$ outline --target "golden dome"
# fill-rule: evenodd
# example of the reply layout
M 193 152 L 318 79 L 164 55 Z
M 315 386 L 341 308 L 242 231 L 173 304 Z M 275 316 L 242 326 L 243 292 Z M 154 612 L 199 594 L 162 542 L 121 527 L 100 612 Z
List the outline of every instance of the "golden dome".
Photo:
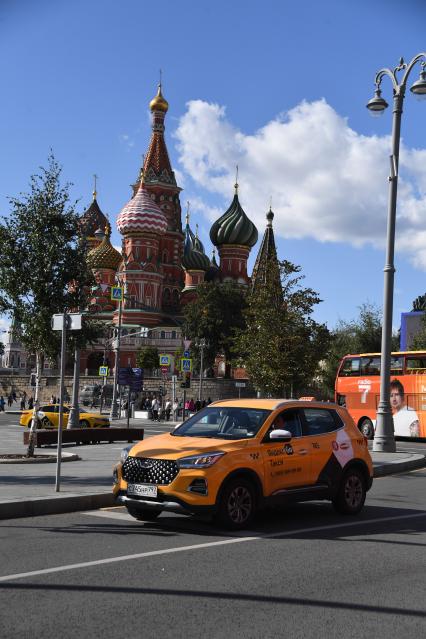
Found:
M 110 240 L 111 228 L 108 222 L 105 229 L 105 236 L 101 243 L 90 251 L 87 256 L 87 262 L 90 268 L 95 269 L 103 268 L 108 269 L 117 270 L 118 267 L 122 260 L 122 255 L 111 245 Z
M 152 99 L 149 105 L 151 111 L 161 111 L 165 113 L 167 112 L 169 107 L 168 103 L 163 96 L 161 90 L 161 82 L 158 87 L 157 95 Z

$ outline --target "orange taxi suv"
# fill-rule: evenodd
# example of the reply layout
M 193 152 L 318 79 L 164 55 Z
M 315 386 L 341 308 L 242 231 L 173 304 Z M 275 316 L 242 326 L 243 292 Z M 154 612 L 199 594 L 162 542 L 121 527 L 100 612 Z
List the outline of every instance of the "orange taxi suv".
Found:
M 152 437 L 123 449 L 121 461 L 114 469 L 114 493 L 117 502 L 124 505 L 132 516 L 141 520 L 153 520 L 163 511 L 209 516 L 228 529 L 246 528 L 261 507 L 297 501 L 330 499 L 338 513 L 355 514 L 362 509 L 366 495 L 372 484 L 373 468 L 365 437 L 360 433 L 346 409 L 334 404 L 299 400 L 254 399 L 250 400 L 231 400 L 214 402 L 185 421 L 172 432 Z

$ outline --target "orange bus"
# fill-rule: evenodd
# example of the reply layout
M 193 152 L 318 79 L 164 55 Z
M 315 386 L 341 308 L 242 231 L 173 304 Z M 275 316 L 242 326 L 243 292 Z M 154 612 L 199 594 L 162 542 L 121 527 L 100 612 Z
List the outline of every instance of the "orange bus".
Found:
M 390 399 L 394 422 L 395 437 L 426 437 L 426 352 L 422 351 L 392 352 L 391 359 L 391 370 Z M 339 404 L 346 407 L 360 430 L 369 439 L 373 438 L 376 421 L 376 416 L 380 395 L 380 372 L 381 358 L 380 353 L 365 353 L 344 356 L 339 365 L 335 385 L 335 401 Z

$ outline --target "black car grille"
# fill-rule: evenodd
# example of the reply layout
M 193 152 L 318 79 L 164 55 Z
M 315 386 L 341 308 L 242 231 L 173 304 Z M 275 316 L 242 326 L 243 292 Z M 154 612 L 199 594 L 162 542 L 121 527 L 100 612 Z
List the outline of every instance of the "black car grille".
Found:
M 166 485 L 171 483 L 175 478 L 179 471 L 177 464 L 171 460 L 158 459 L 135 457 L 128 456 L 123 465 L 122 470 L 122 476 L 127 482 L 134 483 L 147 483 L 161 485 Z

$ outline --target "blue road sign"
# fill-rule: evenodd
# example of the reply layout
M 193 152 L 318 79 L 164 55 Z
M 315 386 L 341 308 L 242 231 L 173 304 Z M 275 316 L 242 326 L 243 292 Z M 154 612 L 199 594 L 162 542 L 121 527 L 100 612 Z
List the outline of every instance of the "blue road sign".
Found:
M 128 367 L 126 368 L 120 368 L 118 375 L 118 384 L 122 386 L 129 386 L 131 391 L 136 392 L 142 390 L 143 380 L 143 369 L 139 368 L 134 368 Z
M 191 372 L 192 370 L 192 359 L 186 358 L 182 358 L 181 361 L 181 370 L 184 372 Z
M 99 369 L 99 376 L 107 376 L 108 374 L 108 366 L 100 366 Z
M 183 354 L 183 355 L 185 358 L 189 358 L 190 356 L 190 351 L 186 350 L 185 350 Z
M 111 287 L 111 299 L 117 301 L 123 301 L 123 287 L 116 286 L 112 286 L 114 287 Z

